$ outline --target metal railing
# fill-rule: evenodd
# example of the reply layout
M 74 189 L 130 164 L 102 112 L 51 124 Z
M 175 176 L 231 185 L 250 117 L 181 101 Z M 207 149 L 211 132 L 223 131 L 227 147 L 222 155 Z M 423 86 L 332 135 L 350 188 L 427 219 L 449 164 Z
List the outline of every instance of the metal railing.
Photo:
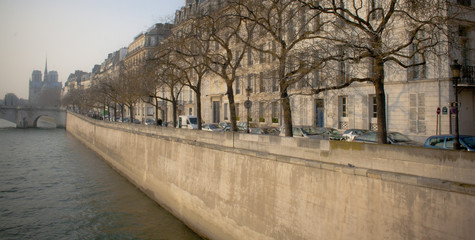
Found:
M 470 85 L 475 85 L 475 76 L 474 71 L 475 67 L 473 66 L 462 66 L 461 73 L 461 77 L 459 81 L 459 84 Z

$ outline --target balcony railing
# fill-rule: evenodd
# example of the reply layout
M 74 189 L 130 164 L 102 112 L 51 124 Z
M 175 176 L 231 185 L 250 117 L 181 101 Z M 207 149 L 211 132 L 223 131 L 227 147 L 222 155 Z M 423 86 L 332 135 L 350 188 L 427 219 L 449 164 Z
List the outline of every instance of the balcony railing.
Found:
M 459 84 L 466 85 L 475 86 L 475 76 L 474 72 L 475 66 L 463 66 L 461 70 L 461 77 L 459 81 Z

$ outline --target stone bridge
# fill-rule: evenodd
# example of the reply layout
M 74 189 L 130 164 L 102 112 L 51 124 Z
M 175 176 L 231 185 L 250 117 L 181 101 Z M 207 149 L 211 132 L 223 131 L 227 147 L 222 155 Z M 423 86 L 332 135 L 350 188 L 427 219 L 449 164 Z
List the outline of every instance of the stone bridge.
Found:
M 55 121 L 57 128 L 65 128 L 66 124 L 66 110 L 56 107 L 43 107 L 21 106 L 0 106 L 0 118 L 15 123 L 17 128 L 26 128 L 37 127 L 37 123 L 39 118 L 43 116 L 52 117 Z

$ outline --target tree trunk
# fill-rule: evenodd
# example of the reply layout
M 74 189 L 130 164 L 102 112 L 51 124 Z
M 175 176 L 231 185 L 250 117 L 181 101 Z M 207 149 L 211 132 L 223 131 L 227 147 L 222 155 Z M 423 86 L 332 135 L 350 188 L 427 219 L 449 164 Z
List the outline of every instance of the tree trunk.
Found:
M 378 142 L 382 144 L 388 144 L 387 140 L 386 113 L 386 107 L 385 102 L 386 104 L 384 85 L 384 63 L 381 58 L 374 58 L 374 78 L 373 82 L 375 89 L 375 93 L 377 109 L 378 138 Z
M 202 115 L 201 110 L 202 112 L 201 105 L 201 93 L 202 92 L 198 91 L 196 93 L 196 100 L 197 118 L 197 124 L 198 130 L 201 130 L 202 128 Z
M 134 123 L 134 117 L 133 106 L 131 106 L 133 105 L 129 106 L 130 116 L 130 122 L 133 123 Z
M 281 91 L 281 97 L 283 112 L 283 119 L 285 131 L 285 136 L 289 137 L 293 137 L 292 121 L 291 108 L 290 103 L 290 99 L 288 95 L 287 89 L 286 88 Z
M 234 96 L 232 85 L 233 84 L 227 84 L 227 93 L 229 104 L 230 109 L 231 131 L 237 132 L 236 113 L 236 112 Z
M 159 112 L 158 99 L 157 97 L 153 97 L 155 98 L 155 121 L 157 124 L 158 126 L 159 120 L 158 122 L 159 116 Z
M 177 127 L 177 101 L 175 100 L 173 101 L 172 102 L 172 106 L 173 110 L 172 108 L 173 114 L 173 121 L 174 127 Z
M 115 122 L 117 118 L 117 106 L 114 102 L 114 109 L 113 107 L 114 111 L 114 120 L 113 118 L 114 122 Z
M 124 105 L 122 104 L 120 104 L 121 110 L 121 122 L 124 122 Z

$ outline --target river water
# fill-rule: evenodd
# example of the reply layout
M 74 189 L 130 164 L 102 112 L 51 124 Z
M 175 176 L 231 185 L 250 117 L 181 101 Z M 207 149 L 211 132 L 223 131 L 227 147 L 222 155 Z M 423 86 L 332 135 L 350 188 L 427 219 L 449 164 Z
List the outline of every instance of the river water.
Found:
M 202 239 L 185 225 L 149 198 L 124 178 L 113 170 L 97 155 L 63 129 L 0 129 L 0 239 L 166 239 Z

